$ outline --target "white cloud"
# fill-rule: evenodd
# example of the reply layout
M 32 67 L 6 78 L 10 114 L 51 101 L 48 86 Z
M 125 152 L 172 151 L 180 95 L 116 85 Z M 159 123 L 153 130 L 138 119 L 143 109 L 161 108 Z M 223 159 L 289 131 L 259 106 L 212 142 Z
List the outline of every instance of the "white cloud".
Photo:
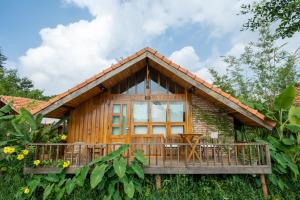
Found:
M 209 69 L 212 68 L 221 73 L 224 73 L 226 70 L 226 64 L 223 60 L 225 55 L 226 56 L 231 55 L 236 56 L 240 55 L 243 51 L 245 46 L 243 43 L 236 43 L 236 44 L 232 46 L 232 48 L 223 55 L 221 55 L 217 48 L 213 48 L 213 50 L 208 58 L 204 59 L 200 59 L 202 58 L 196 53 L 194 47 L 190 46 L 183 47 L 182 49 L 175 51 L 171 54 L 169 58 L 174 62 L 189 70 L 208 82 L 212 82 L 212 77 L 210 73 L 209 74 Z
M 181 65 L 191 71 L 194 71 L 200 67 L 201 63 L 200 64 L 200 59 L 195 50 L 192 46 L 186 46 L 179 50 L 175 51 L 171 54 L 169 58 L 175 63 Z
M 220 67 L 221 62 L 219 63 L 218 64 L 219 59 L 217 58 L 219 54 L 217 53 L 219 52 L 214 52 L 211 57 L 205 60 L 201 60 L 201 59 L 196 52 L 193 46 L 186 46 L 179 50 L 175 51 L 171 54 L 169 58 L 174 62 L 178 64 L 196 74 L 203 79 L 209 82 L 212 82 L 211 76 L 208 70 L 210 67 L 215 66 Z
M 217 0 L 204 1 L 194 0 L 189 1 L 175 0 L 154 0 L 140 1 L 136 0 L 130 1 L 110 0 L 112 1 L 96 0 L 64 0 L 68 4 L 73 4 L 82 8 L 87 8 L 94 18 L 90 21 L 83 20 L 66 25 L 58 25 L 53 28 L 45 28 L 40 31 L 41 41 L 40 46 L 34 48 L 28 49 L 24 56 L 20 56 L 21 73 L 32 79 L 36 87 L 41 89 L 45 89 L 46 94 L 54 94 L 65 90 L 111 64 L 116 56 L 125 56 L 145 46 L 147 46 L 156 38 L 165 33 L 168 28 L 179 28 L 185 25 L 197 23 L 206 25 L 207 29 L 211 31 L 211 37 L 219 36 L 230 32 L 240 27 L 241 18 L 236 17 L 241 2 L 234 0 L 225 0 L 221 1 Z M 186 56 L 190 56 L 190 61 L 174 52 L 173 57 L 177 57 L 180 62 L 185 62 L 193 69 L 199 69 L 199 63 L 209 64 L 210 60 L 200 61 L 192 47 L 182 49 L 181 55 L 185 52 Z M 201 74 L 208 74 L 201 69 Z M 210 59 L 217 56 L 213 55 Z

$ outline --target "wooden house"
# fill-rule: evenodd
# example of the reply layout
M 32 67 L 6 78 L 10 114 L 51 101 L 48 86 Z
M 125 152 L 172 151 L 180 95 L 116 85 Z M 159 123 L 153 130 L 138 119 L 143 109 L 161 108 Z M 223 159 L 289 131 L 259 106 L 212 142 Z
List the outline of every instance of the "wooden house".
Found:
M 150 48 L 144 48 L 74 87 L 69 89 L 35 108 L 32 113 L 41 113 L 46 117 L 60 118 L 68 116 L 68 128 L 67 143 L 61 144 L 31 144 L 36 147 L 35 159 L 70 160 L 71 166 L 67 171 L 72 173 L 76 167 L 81 166 L 98 157 L 103 156 L 117 148 L 122 144 L 130 144 L 130 151 L 126 153 L 127 158 L 131 160 L 131 152 L 137 149 L 142 150 L 149 162 L 145 167 L 145 173 L 158 174 L 176 174 L 180 173 L 191 174 L 266 174 L 271 172 L 271 166 L 268 145 L 259 143 L 238 143 L 234 138 L 234 132 L 242 125 L 265 128 L 271 130 L 275 124 L 262 114 L 242 103 L 237 99 L 208 83 L 182 67 L 174 63 L 158 52 Z M 25 172 L 43 173 L 50 169 L 36 169 L 26 168 Z

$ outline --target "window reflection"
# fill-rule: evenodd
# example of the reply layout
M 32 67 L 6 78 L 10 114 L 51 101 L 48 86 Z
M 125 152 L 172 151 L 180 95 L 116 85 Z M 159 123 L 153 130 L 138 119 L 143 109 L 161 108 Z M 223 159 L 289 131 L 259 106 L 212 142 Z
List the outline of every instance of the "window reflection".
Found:
M 155 122 L 166 122 L 166 114 L 167 104 L 164 102 L 152 102 L 152 107 L 151 105 L 152 110 L 151 111 L 152 117 L 152 121 Z
M 112 135 L 119 135 L 119 127 L 112 127 Z
M 123 135 L 126 134 L 126 117 L 127 109 L 127 105 L 122 105 L 122 133 Z
M 178 125 L 172 125 L 171 128 L 171 134 L 183 134 L 184 132 L 184 128 L 181 124 L 180 126 Z
M 148 129 L 147 126 L 135 126 L 134 129 L 135 134 L 147 134 Z
M 151 93 L 154 94 L 158 94 L 158 90 L 159 86 L 158 81 L 158 75 L 157 71 L 151 70 L 150 75 L 151 80 L 150 81 L 151 89 Z
M 166 126 L 165 126 L 156 125 L 152 127 L 152 130 L 153 134 L 159 134 L 166 135 Z
M 120 113 L 120 105 L 118 104 L 114 104 L 113 107 L 113 113 L 115 114 Z
M 147 122 L 148 120 L 148 107 L 147 102 L 135 102 L 133 106 L 133 114 L 134 122 Z
M 149 82 L 151 94 L 183 94 L 184 92 L 184 88 L 179 85 L 168 77 L 167 77 L 155 69 L 150 67 L 149 70 Z M 112 87 L 111 90 L 112 94 L 127 94 L 131 95 L 138 94 L 145 94 L 146 78 L 146 68 L 144 68 L 139 71 L 135 73 L 121 81 L 117 84 Z
M 184 122 L 185 120 L 184 103 L 182 102 L 171 102 L 170 105 L 170 122 Z
M 167 79 L 164 75 L 160 74 L 160 84 L 159 89 L 160 93 L 165 94 L 167 94 Z

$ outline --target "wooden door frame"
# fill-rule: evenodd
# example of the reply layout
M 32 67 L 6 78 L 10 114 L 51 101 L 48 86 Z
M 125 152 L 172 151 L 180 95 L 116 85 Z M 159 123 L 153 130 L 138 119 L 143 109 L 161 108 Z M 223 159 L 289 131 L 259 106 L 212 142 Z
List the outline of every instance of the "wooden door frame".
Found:
M 119 142 L 122 143 L 130 143 L 131 123 L 131 104 L 130 100 L 112 100 L 109 107 L 109 121 L 110 127 L 108 131 L 108 143 L 119 143 L 118 140 L 124 140 L 124 142 Z M 119 116 L 123 116 L 122 115 L 122 105 L 126 105 L 126 133 L 124 136 L 122 133 L 122 125 L 120 127 L 120 134 L 118 135 L 112 135 L 112 131 L 113 123 L 112 125 L 113 111 L 113 105 L 115 105 L 118 104 L 120 105 L 120 109 L 121 115 Z M 120 124 L 122 124 L 122 117 L 121 117 L 120 120 Z

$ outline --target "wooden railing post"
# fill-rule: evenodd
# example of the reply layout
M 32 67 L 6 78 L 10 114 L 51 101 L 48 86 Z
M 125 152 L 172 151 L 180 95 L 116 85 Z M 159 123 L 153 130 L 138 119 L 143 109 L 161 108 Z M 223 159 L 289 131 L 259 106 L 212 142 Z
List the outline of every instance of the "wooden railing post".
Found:
M 159 190 L 161 189 L 161 178 L 160 174 L 156 174 L 155 176 L 156 182 L 156 189 Z
M 268 199 L 268 197 L 269 197 L 266 183 L 265 176 L 266 175 L 262 174 L 260 176 L 262 187 L 263 194 L 266 199 Z

